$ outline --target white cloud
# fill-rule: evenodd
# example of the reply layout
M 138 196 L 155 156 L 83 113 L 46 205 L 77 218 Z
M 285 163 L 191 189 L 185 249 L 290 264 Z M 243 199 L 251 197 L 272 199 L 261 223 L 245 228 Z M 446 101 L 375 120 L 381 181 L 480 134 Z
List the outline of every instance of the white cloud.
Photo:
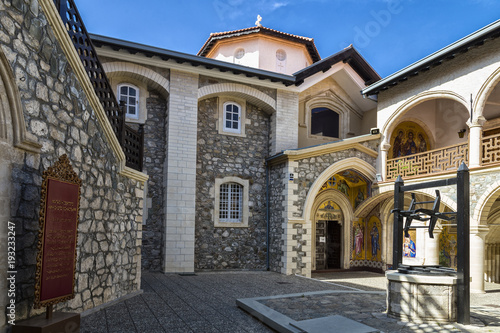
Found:
M 271 7 L 272 7 L 272 10 L 275 10 L 280 8 L 283 7 L 287 6 L 289 4 L 286 2 L 276 2 L 274 3 L 273 3 Z

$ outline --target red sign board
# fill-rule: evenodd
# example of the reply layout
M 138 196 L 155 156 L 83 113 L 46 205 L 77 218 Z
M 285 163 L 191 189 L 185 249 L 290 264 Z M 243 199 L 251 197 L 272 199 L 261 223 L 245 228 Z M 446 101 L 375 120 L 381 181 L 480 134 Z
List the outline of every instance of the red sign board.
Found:
M 41 295 L 40 300 L 44 301 L 72 294 L 75 263 L 77 233 L 79 186 L 48 178 L 45 222 L 43 255 L 42 264 L 41 289 Z
M 54 165 L 44 172 L 42 186 L 40 212 L 40 226 L 38 248 L 36 281 L 35 288 L 35 308 L 50 306 L 62 301 L 74 298 L 75 267 L 76 261 L 76 251 L 78 228 L 80 189 L 81 181 L 73 170 L 66 155 L 62 155 Z

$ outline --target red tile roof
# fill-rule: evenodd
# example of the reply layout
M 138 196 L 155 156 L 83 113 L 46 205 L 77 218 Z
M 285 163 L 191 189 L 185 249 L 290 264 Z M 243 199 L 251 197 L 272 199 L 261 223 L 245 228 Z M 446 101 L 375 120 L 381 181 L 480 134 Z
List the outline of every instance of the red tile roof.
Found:
M 312 60 L 314 62 L 321 60 L 321 58 L 318 52 L 314 43 L 314 39 L 306 37 L 290 34 L 282 32 L 276 30 L 261 26 L 255 26 L 247 28 L 225 32 L 211 33 L 210 36 L 197 54 L 197 55 L 202 56 L 206 56 L 214 46 L 218 40 L 222 39 L 236 37 L 256 33 L 260 33 L 277 37 L 301 43 L 305 45 Z

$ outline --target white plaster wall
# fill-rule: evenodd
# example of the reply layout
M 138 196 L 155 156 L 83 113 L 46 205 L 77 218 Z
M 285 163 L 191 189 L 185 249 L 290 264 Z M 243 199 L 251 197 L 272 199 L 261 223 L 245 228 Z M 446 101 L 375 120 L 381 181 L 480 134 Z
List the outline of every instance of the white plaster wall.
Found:
M 280 42 L 276 39 L 260 38 L 259 43 L 259 58 L 260 68 L 263 69 L 277 72 L 276 65 L 276 51 L 279 49 L 283 49 L 286 53 L 286 66 L 285 73 L 290 75 L 306 67 L 306 64 L 311 64 L 312 62 L 306 52 L 306 49 L 304 45 L 290 42 Z
M 437 98 L 450 96 L 452 95 L 462 100 L 465 105 L 470 105 L 470 95 L 472 94 L 474 100 L 478 99 L 478 93 L 481 87 L 488 78 L 500 65 L 500 52 L 497 51 L 500 47 L 500 39 L 496 39 L 487 43 L 482 46 L 472 49 L 468 53 L 457 54 L 456 58 L 448 61 L 444 61 L 440 66 L 434 67 L 426 72 L 422 72 L 418 75 L 387 90 L 379 93 L 378 100 L 378 113 L 377 126 L 383 130 L 401 114 L 395 113 L 406 104 L 418 97 L 430 96 Z M 435 119 L 430 119 L 430 122 Z
M 372 128 L 376 128 L 377 126 L 377 110 L 378 109 L 374 108 L 365 112 L 364 111 L 363 117 L 361 120 L 360 128 L 360 132 L 359 135 L 368 134 Z
M 276 51 L 281 48 L 287 53 L 285 74 L 291 74 L 304 68 L 312 63 L 310 58 L 304 45 L 297 43 L 281 40 L 266 36 L 251 35 L 246 37 L 235 38 L 230 41 L 223 40 L 215 47 L 213 51 L 208 54 L 208 57 L 223 61 L 240 64 L 242 65 L 276 72 Z M 245 54 L 243 58 L 239 59 L 234 58 L 235 51 L 240 48 L 245 49 Z

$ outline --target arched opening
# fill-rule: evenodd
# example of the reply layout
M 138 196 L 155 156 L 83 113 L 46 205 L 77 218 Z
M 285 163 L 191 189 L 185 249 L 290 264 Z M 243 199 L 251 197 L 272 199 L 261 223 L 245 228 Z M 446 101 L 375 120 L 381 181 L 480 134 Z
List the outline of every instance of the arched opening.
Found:
M 486 101 L 483 108 L 480 112 L 482 116 L 486 121 L 483 127 L 484 132 L 482 136 L 489 136 L 495 134 L 500 134 L 500 83 L 498 82 L 495 83 L 491 82 L 490 91 L 487 96 Z
M 369 220 L 355 218 L 354 211 L 367 198 L 371 195 L 371 182 L 355 170 L 348 169 L 337 172 L 324 182 L 316 197 L 311 211 L 312 235 L 312 270 L 346 269 L 350 267 L 356 256 L 365 258 L 368 252 L 366 250 L 370 244 L 368 239 L 360 239 L 359 229 L 362 229 L 363 236 L 371 233 L 367 230 Z M 375 242 L 375 259 L 380 260 L 380 250 L 379 241 L 381 233 L 374 237 Z M 357 246 L 352 235 L 358 231 Z M 381 230 L 380 219 L 375 228 L 377 232 Z M 373 228 L 373 218 L 371 222 Z
M 482 111 L 482 115 L 485 121 L 483 125 L 481 139 L 481 144 L 480 153 L 481 151 L 480 162 L 483 165 L 491 165 L 500 163 L 500 153 L 497 148 L 500 141 L 500 84 L 497 83 L 489 95 Z
M 342 268 L 342 247 L 343 243 L 342 230 L 344 223 L 342 211 L 339 206 L 331 200 L 324 200 L 319 206 L 316 212 L 315 216 L 317 216 L 315 224 L 315 242 L 316 246 L 315 257 L 315 270 L 338 269 Z
M 416 176 L 421 176 L 456 170 L 463 161 L 468 162 L 468 139 L 466 123 L 470 116 L 469 110 L 460 102 L 450 98 L 434 98 L 410 105 L 407 110 L 402 110 L 399 117 L 393 120 L 386 130 L 386 142 L 385 146 L 386 151 L 386 177 L 389 181 L 400 175 L 405 178 Z M 444 155 L 451 157 L 446 159 L 439 158 Z
M 485 236 L 485 259 L 484 275 L 486 283 L 487 282 L 500 284 L 500 200 L 499 193 L 495 193 L 496 199 L 492 204 L 486 219 L 486 223 L 488 228 L 488 232 Z

